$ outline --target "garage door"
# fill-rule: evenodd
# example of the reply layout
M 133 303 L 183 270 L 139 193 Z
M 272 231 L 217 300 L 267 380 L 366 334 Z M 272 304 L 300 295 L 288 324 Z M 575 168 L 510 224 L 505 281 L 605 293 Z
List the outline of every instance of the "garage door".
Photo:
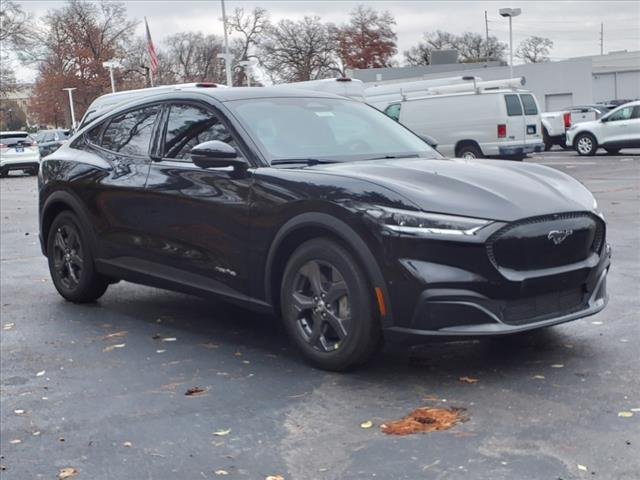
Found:
M 546 112 L 551 112 L 560 110 L 568 107 L 573 105 L 572 93 L 565 93 L 561 94 L 549 94 L 545 95 L 545 106 Z

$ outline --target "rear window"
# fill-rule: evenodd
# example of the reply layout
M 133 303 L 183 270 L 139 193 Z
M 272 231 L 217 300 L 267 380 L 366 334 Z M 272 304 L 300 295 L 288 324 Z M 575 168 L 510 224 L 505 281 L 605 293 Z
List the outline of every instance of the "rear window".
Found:
M 504 95 L 506 103 L 507 113 L 508 116 L 520 116 L 523 114 L 521 102 L 520 101 L 518 95 L 512 94 Z
M 28 137 L 28 133 L 24 132 L 24 133 L 17 132 L 15 133 L 4 133 L 0 134 L 0 139 L 3 139 L 2 140 L 11 138 L 12 139 L 24 139 Z
M 0 137 L 0 143 L 6 146 L 13 146 L 17 144 L 27 144 L 33 141 L 26 132 L 25 134 L 16 133 L 14 134 L 2 134 Z
M 525 115 L 537 115 L 538 111 L 536 103 L 532 95 L 528 94 L 520 95 L 524 109 Z

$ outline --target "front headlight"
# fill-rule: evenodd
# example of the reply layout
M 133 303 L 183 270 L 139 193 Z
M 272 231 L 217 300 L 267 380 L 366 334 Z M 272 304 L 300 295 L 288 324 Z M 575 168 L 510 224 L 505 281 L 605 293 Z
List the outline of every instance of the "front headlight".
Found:
M 374 218 L 386 228 L 392 231 L 404 234 L 415 235 L 427 234 L 440 235 L 475 235 L 478 231 L 493 222 L 491 220 L 440 214 L 403 210 L 384 207 L 376 207 L 367 209 L 367 214 Z

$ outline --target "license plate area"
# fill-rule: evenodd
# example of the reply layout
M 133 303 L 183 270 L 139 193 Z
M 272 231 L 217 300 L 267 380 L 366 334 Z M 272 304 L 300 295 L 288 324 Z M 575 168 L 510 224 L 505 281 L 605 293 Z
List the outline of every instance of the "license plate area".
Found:
M 24 146 L 22 145 L 16 145 L 15 147 L 15 151 L 19 153 L 25 152 L 24 151 Z
M 536 125 L 527 125 L 527 134 L 533 135 L 531 134 L 536 134 Z

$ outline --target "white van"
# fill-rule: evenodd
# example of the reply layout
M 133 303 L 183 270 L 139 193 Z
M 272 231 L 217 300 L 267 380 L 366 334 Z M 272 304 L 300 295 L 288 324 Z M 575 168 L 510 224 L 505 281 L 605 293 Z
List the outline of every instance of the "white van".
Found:
M 357 79 L 353 79 L 348 77 L 340 77 L 338 78 L 332 78 L 289 83 L 286 84 L 274 85 L 274 87 L 296 88 L 307 90 L 331 93 L 364 102 L 365 101 L 364 90 L 364 85 L 362 81 Z
M 432 136 L 438 141 L 438 149 L 443 155 L 465 158 L 498 157 L 521 159 L 528 153 L 543 151 L 544 147 L 541 128 L 540 110 L 535 96 L 529 91 L 509 88 L 463 91 L 455 91 L 456 87 L 442 88 L 441 92 L 417 98 L 411 98 L 388 105 L 384 112 L 418 134 Z

